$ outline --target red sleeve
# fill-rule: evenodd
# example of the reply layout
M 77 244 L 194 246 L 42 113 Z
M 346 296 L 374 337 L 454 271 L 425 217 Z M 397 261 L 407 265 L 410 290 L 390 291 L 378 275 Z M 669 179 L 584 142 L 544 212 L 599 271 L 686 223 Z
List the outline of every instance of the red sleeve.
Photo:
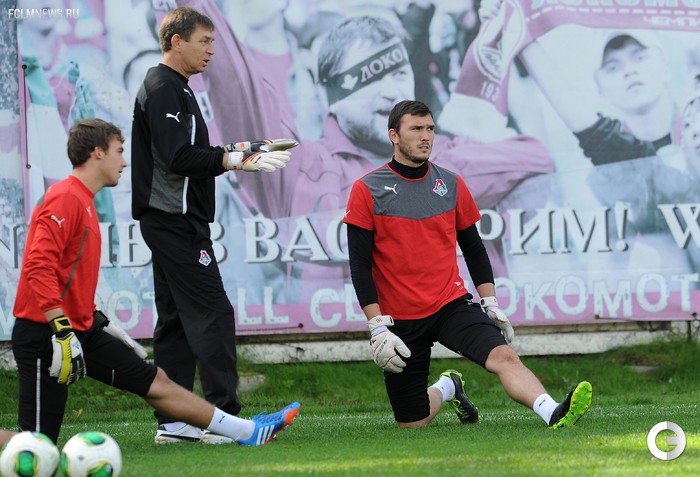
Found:
M 458 176 L 458 186 L 456 210 L 456 222 L 457 230 L 463 230 L 473 225 L 480 220 L 481 216 L 480 212 L 470 192 L 461 176 Z
M 34 230 L 30 237 L 31 242 L 26 245 L 26 256 L 23 267 L 27 277 L 27 281 L 39 308 L 42 312 L 59 307 L 63 302 L 62 293 L 58 275 L 61 270 L 61 258 L 69 244 L 71 237 L 78 233 L 82 223 L 79 214 L 82 207 L 76 198 L 68 194 L 63 194 L 58 197 L 48 199 L 37 211 L 36 215 L 32 218 Z
M 348 201 L 343 222 L 349 224 L 355 225 L 364 229 L 374 231 L 374 226 L 373 201 L 368 187 L 361 181 L 356 181 L 353 185 Z

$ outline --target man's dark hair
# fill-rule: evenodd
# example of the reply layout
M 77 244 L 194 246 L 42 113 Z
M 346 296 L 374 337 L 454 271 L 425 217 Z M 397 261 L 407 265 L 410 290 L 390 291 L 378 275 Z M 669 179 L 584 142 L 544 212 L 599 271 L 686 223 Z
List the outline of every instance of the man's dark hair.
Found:
M 413 115 L 422 117 L 428 115 L 432 117 L 432 113 L 428 106 L 422 102 L 417 100 L 404 100 L 395 105 L 389 115 L 388 122 L 388 129 L 394 129 L 397 133 L 399 130 L 401 119 L 404 115 Z
M 160 47 L 162 52 L 168 52 L 172 47 L 172 38 L 175 34 L 179 34 L 184 40 L 188 41 L 191 35 L 199 24 L 209 30 L 214 32 L 214 25 L 212 21 L 209 17 L 190 7 L 180 7 L 169 12 L 162 21 L 159 32 Z
M 321 84 L 325 84 L 342 72 L 341 66 L 346 55 L 357 40 L 364 42 L 370 46 L 376 46 L 385 44 L 391 41 L 400 42 L 405 42 L 407 38 L 406 32 L 401 27 L 381 18 L 369 16 L 361 16 L 359 17 L 352 17 L 333 27 L 323 38 L 323 42 L 318 54 L 318 79 Z
M 118 138 L 123 144 L 124 138 L 120 129 L 114 124 L 95 118 L 90 118 L 76 122 L 70 130 L 67 145 L 67 153 L 73 167 L 77 167 L 87 162 L 93 150 L 98 147 L 106 151 L 109 147 L 109 142 L 114 138 Z

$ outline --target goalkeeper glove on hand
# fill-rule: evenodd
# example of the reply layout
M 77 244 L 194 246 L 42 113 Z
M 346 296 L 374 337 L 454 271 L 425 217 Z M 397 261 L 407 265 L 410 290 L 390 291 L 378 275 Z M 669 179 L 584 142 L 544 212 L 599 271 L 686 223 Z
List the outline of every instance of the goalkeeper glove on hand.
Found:
M 84 356 L 81 344 L 73 330 L 69 318 L 64 316 L 53 319 L 49 322 L 53 335 L 51 339 L 53 351 L 52 358 L 52 363 L 49 369 L 50 376 L 57 378 L 58 383 L 68 385 L 77 381 L 86 375 L 86 368 Z
M 250 141 L 227 144 L 224 148 L 229 154 L 226 166 L 228 170 L 243 170 L 247 172 L 263 171 L 264 172 L 272 172 L 285 166 L 291 157 L 291 153 L 286 151 L 299 145 L 294 139 L 266 139 L 266 140 Z
M 368 321 L 369 329 L 371 333 L 371 337 L 370 342 L 375 363 L 386 371 L 393 373 L 401 373 L 406 364 L 401 357 L 407 358 L 411 356 L 411 352 L 402 340 L 387 328 L 394 325 L 393 317 L 386 315 L 378 315 Z
M 264 139 L 266 140 L 250 141 L 229 144 L 223 147 L 228 151 L 239 152 L 266 152 L 287 150 L 297 146 L 298 142 L 292 139 L 272 139 L 274 140 Z
M 104 329 L 104 331 L 123 343 L 128 348 L 132 350 L 138 356 L 142 359 L 147 358 L 147 352 L 142 346 L 128 335 L 125 330 L 115 323 L 109 320 L 103 312 L 98 310 L 93 313 L 93 317 L 96 324 Z
M 481 299 L 480 302 L 482 309 L 494 323 L 500 329 L 508 344 L 510 344 L 514 337 L 514 330 L 505 313 L 499 308 L 497 300 L 495 296 L 489 296 Z
M 273 172 L 284 167 L 291 157 L 291 153 L 287 151 L 257 152 L 234 152 L 228 152 L 228 158 L 226 164 L 227 170 L 242 170 L 246 172 L 255 172 L 259 171 L 268 172 Z

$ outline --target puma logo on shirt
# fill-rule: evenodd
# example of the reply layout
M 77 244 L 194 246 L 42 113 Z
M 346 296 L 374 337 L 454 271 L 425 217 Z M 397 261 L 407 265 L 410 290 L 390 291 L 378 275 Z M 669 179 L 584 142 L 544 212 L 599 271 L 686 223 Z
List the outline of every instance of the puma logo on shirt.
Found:
M 66 221 L 65 220 L 65 218 L 59 220 L 57 216 L 52 214 L 50 218 L 53 220 L 58 224 L 59 228 L 62 228 L 62 222 Z

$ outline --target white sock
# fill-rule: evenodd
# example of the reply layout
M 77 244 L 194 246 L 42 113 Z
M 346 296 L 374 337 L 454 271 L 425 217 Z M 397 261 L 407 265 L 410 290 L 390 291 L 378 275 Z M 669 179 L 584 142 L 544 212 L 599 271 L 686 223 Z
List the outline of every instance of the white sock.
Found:
M 210 432 L 231 438 L 237 441 L 241 440 L 245 440 L 251 437 L 256 427 L 254 422 L 250 420 L 239 418 L 230 414 L 226 413 L 218 408 L 215 408 L 214 414 L 212 420 L 207 428 Z
M 439 380 L 434 384 L 429 387 L 438 389 L 442 395 L 442 402 L 449 401 L 454 398 L 455 390 L 454 383 L 449 377 L 445 376 L 441 376 Z
M 540 416 L 548 425 L 552 415 L 558 404 L 550 395 L 545 393 L 537 397 L 534 402 L 533 407 L 534 412 Z

